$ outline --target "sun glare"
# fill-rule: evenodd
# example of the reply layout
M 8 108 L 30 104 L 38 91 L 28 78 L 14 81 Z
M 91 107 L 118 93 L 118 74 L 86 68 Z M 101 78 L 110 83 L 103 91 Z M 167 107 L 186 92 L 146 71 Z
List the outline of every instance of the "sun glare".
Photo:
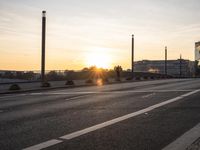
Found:
M 95 66 L 99 68 L 110 68 L 111 66 L 111 57 L 109 57 L 109 55 L 105 52 L 107 51 L 101 50 L 102 51 L 98 50 L 93 50 L 95 51 L 86 55 L 86 65 L 89 66 Z

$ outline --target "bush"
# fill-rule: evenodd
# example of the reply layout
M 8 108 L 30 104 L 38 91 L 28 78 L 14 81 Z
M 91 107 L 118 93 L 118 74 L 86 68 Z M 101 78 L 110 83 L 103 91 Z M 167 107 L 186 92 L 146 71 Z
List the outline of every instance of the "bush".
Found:
M 120 78 L 116 78 L 115 81 L 120 82 L 121 82 L 121 79 Z
M 127 77 L 126 79 L 127 81 L 132 80 L 133 80 L 133 77 Z
M 144 80 L 148 80 L 148 77 L 146 76 L 143 77 Z
M 13 90 L 11 91 L 16 90 L 20 90 L 21 89 L 19 85 L 17 84 L 12 84 L 9 89 L 9 90 Z
M 136 77 L 135 80 L 141 80 L 141 78 L 140 77 Z
M 108 78 L 103 78 L 102 81 L 104 83 L 109 83 L 109 82 Z
M 42 87 L 51 87 L 51 84 L 48 82 L 43 82 L 41 86 Z
M 73 80 L 69 80 L 64 84 L 67 85 L 75 85 L 74 81 Z
M 92 79 L 89 79 L 84 82 L 88 84 L 93 84 L 94 83 Z
M 149 78 L 153 80 L 156 78 L 152 76 Z

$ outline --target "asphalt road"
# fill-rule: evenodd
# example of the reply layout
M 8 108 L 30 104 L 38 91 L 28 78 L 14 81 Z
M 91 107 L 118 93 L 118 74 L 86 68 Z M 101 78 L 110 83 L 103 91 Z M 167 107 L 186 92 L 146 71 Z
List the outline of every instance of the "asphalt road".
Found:
M 158 150 L 162 149 L 174 141 L 184 133 L 192 128 L 200 122 L 200 79 L 171 79 L 167 80 L 143 81 L 139 82 L 125 83 L 102 86 L 97 86 L 47 91 L 43 92 L 5 95 L 0 95 L 0 150 L 15 150 L 27 148 L 31 150 L 35 149 L 58 150 Z

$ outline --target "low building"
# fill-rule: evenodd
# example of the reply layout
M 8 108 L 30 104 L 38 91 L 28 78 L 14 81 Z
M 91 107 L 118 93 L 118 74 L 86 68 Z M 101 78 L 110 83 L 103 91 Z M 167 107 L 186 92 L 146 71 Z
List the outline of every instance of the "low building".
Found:
M 194 61 L 187 60 L 183 59 L 179 59 L 177 60 L 168 60 L 167 63 L 167 74 L 170 75 L 177 77 L 190 77 L 194 76 L 195 70 L 194 65 Z M 141 61 L 137 61 L 134 63 L 134 67 L 136 72 L 147 72 L 156 73 L 165 74 L 165 60 L 143 60 Z

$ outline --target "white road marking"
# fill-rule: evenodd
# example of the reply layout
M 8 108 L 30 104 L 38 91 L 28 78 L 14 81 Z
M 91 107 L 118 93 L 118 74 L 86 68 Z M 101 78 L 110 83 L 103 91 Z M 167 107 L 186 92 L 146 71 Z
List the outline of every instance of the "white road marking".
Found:
M 158 92 L 162 93 L 169 92 L 189 92 L 194 91 L 189 89 L 187 90 L 135 90 L 121 91 L 115 91 L 118 92 L 122 93 L 127 92 L 127 93 L 131 92 L 129 93 L 134 92 L 142 92 L 140 93 L 145 92 L 153 92 L 151 93 L 156 92 L 154 93 Z
M 146 113 L 155 109 L 163 106 L 177 101 L 182 99 L 187 96 L 189 96 L 196 93 L 200 91 L 200 89 L 182 95 L 168 100 L 151 106 L 141 110 L 116 118 L 99 124 L 86 128 L 82 130 L 81 130 L 59 137 L 61 139 L 69 140 L 80 136 L 97 130 L 103 128 L 117 123 L 142 114 Z M 45 146 L 45 148 L 56 144 L 61 142 L 63 142 L 58 140 L 55 144 L 53 143 L 55 142 L 49 142 L 49 141 L 33 146 L 29 147 L 29 148 L 25 148 L 25 150 L 33 150 L 34 147 L 38 149 L 34 149 L 34 150 L 38 150 L 44 148 L 43 146 Z M 50 141 L 52 141 L 51 139 Z
M 59 143 L 63 142 L 63 141 L 55 139 L 54 139 L 47 141 L 33 146 L 23 149 L 24 150 L 38 150 L 49 147 L 50 146 L 52 146 Z
M 186 148 L 187 148 L 200 137 L 200 123 L 185 133 L 180 137 L 170 144 L 161 150 L 186 150 Z
M 18 96 L 26 96 L 28 94 L 17 94 L 13 95 L 1 96 L 0 99 L 10 98 L 14 98 Z
M 128 91 L 99 91 L 95 92 L 89 91 L 73 92 L 60 92 L 44 93 L 32 93 L 29 95 L 67 95 L 82 94 L 96 94 L 109 93 L 107 94 L 114 93 L 118 94 L 125 93 L 158 93 L 173 92 L 190 92 L 194 90 L 130 90 Z
M 99 91 L 95 92 L 93 91 L 89 91 L 73 92 L 53 92 L 49 93 L 51 92 L 45 93 L 40 92 L 38 93 L 31 93 L 23 94 L 9 95 L 0 97 L 0 99 L 13 98 L 20 96 L 37 95 L 35 96 L 40 95 L 67 95 L 82 94 L 94 94 L 109 93 L 107 94 L 114 93 L 118 94 L 125 93 L 146 93 L 151 92 L 158 93 L 173 92 L 189 92 L 193 90 L 129 90 L 127 91 Z M 5 100 L 0 100 L 0 101 L 4 101 Z
M 146 95 L 142 96 L 142 98 L 147 98 L 151 96 L 155 95 L 155 93 L 153 93 Z
M 67 101 L 73 100 L 84 97 L 88 96 L 89 95 L 82 95 L 78 96 L 65 99 Z
M 28 95 L 42 95 L 44 93 L 31 93 Z

